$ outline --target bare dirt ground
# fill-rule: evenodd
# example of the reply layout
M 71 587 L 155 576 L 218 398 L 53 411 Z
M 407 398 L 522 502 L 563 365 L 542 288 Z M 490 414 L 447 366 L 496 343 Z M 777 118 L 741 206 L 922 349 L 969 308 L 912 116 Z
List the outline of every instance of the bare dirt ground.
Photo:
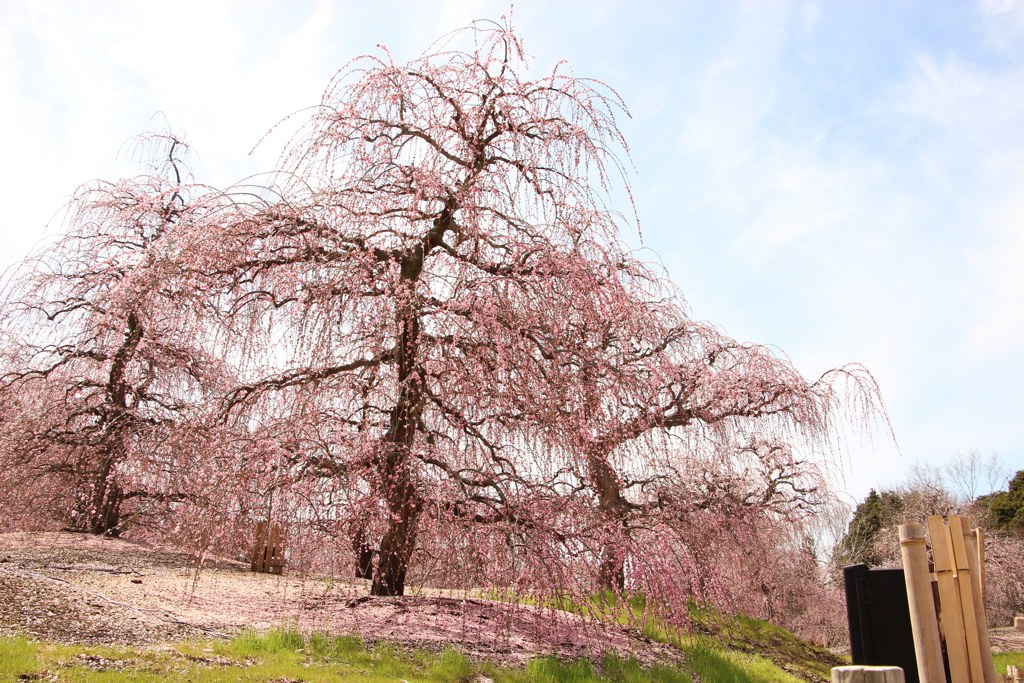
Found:
M 999 628 L 994 628 L 989 631 L 991 646 L 994 653 L 999 653 L 1011 651 L 1024 651 L 1024 633 L 1017 631 L 1012 627 L 1001 627 Z
M 334 635 L 360 634 L 368 643 L 383 640 L 407 646 L 437 648 L 452 644 L 470 656 L 516 665 L 541 654 L 563 658 L 596 657 L 611 651 L 647 662 L 677 660 L 680 652 L 627 629 L 602 625 L 568 613 L 476 599 L 435 596 L 410 596 L 399 598 L 369 598 L 366 585 L 290 575 L 252 574 L 244 564 L 230 561 L 209 561 L 197 576 L 191 556 L 167 548 L 151 547 L 129 541 L 66 533 L 0 533 L 0 633 L 25 633 L 33 637 L 64 642 L 151 645 L 191 638 L 229 637 L 249 627 L 258 631 L 287 625 L 305 632 L 326 631 Z

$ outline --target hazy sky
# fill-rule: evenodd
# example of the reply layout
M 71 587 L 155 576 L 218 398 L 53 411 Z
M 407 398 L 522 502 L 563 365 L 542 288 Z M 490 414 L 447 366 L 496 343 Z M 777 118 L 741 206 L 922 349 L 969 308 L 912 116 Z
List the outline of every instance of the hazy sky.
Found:
M 734 338 L 777 346 L 809 378 L 849 361 L 867 365 L 881 385 L 900 451 L 884 438 L 853 445 L 843 461 L 841 487 L 858 499 L 871 487 L 898 482 L 914 461 L 944 461 L 959 451 L 999 452 L 1014 470 L 1024 468 L 1024 96 L 1024 2 L 1008 1 L 660 2 L 518 2 L 511 14 L 538 71 L 567 59 L 579 75 L 601 79 L 621 93 L 633 116 L 621 122 L 635 165 L 634 185 L 646 258 L 661 262 L 685 294 L 695 318 L 710 320 Z M 398 61 L 415 57 L 439 37 L 478 18 L 500 18 L 510 5 L 490 2 L 222 2 L 0 2 L 0 265 L 6 267 L 60 228 L 53 220 L 73 189 L 84 181 L 130 173 L 125 144 L 137 133 L 167 127 L 185 135 L 196 151 L 196 179 L 222 186 L 273 166 L 280 140 L 248 152 L 279 118 L 318 101 L 326 82 L 350 59 L 387 45 Z

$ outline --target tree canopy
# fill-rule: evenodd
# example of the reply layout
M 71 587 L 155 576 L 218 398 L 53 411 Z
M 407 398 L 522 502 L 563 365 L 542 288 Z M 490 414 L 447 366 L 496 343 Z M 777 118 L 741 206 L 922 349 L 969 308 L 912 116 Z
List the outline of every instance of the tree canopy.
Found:
M 1006 491 L 999 491 L 979 498 L 979 502 L 986 508 L 990 515 L 990 520 L 994 527 L 1019 534 L 1024 531 L 1024 471 L 1017 471 L 1010 481 Z
M 330 547 L 371 581 L 373 595 L 402 595 L 410 577 L 450 586 L 588 594 L 598 588 L 642 592 L 682 619 L 693 597 L 725 603 L 743 593 L 769 591 L 765 567 L 791 564 L 787 551 L 806 559 L 798 540 L 801 521 L 824 501 L 823 454 L 838 443 L 834 426 L 846 407 L 878 412 L 877 389 L 866 370 L 850 365 L 808 382 L 785 358 L 763 346 L 741 343 L 689 316 L 683 298 L 661 271 L 638 259 L 621 239 L 628 224 L 612 199 L 626 189 L 626 145 L 615 123 L 626 108 L 609 86 L 575 76 L 565 63 L 529 80 L 521 40 L 508 28 L 481 24 L 462 35 L 471 45 L 397 65 L 388 54 L 358 59 L 337 74 L 265 183 L 214 190 L 187 182 L 178 138 L 166 136 L 166 164 L 137 180 L 88 187 L 75 201 L 65 238 L 9 286 L 5 321 L 12 348 L 0 389 L 8 394 L 5 483 L 38 471 L 61 474 L 50 484 L 71 496 L 54 514 L 84 515 L 95 533 L 117 533 L 143 512 L 153 533 L 179 533 L 187 517 L 196 544 L 240 543 L 238 530 L 268 517 L 289 523 L 297 549 Z

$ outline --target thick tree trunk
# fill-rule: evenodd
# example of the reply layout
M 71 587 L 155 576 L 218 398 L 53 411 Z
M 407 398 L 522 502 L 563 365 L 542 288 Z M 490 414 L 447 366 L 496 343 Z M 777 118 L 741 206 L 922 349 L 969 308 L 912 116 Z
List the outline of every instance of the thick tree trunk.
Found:
M 418 322 L 413 318 L 406 327 L 400 357 L 400 375 L 406 375 L 398 401 L 391 414 L 391 424 L 386 439 L 388 450 L 381 464 L 382 490 L 390 514 L 387 528 L 381 540 L 377 568 L 373 575 L 371 594 L 377 596 L 404 595 L 406 570 L 414 548 L 417 525 L 422 503 L 415 489 L 410 459 L 422 397 L 422 388 L 413 368 L 409 366 L 407 374 L 402 372 L 402 367 L 415 358 L 415 334 L 418 330 Z
M 123 500 L 122 490 L 115 484 L 110 484 L 107 488 L 106 492 L 94 507 L 89 527 L 89 532 L 96 535 L 105 535 L 116 537 L 120 535 L 120 506 Z
M 588 469 L 592 487 L 597 494 L 599 511 L 611 528 L 620 529 L 625 536 L 627 525 L 626 515 L 627 510 L 621 495 L 621 486 L 617 475 L 607 459 L 608 453 L 591 453 L 588 457 Z M 607 539 L 602 545 L 598 577 L 599 587 L 604 590 L 620 593 L 625 589 L 625 563 L 626 555 L 620 539 Z
M 390 513 L 388 526 L 382 538 L 377 565 L 371 587 L 371 594 L 377 596 L 403 595 L 407 568 L 414 549 L 418 522 L 423 503 L 415 489 L 411 459 L 423 403 L 423 377 L 419 367 L 420 318 L 416 303 L 418 296 L 416 289 L 427 255 L 442 243 L 445 232 L 455 227 L 453 215 L 456 208 L 454 200 L 450 200 L 423 239 L 422 243 L 406 252 L 401 261 L 400 276 L 404 289 L 397 317 L 400 328 L 397 355 L 399 396 L 390 416 L 390 425 L 384 440 L 384 454 L 381 465 L 382 491 Z
M 121 489 L 115 480 L 115 468 L 125 457 L 128 446 L 130 414 L 127 401 L 128 388 L 125 378 L 127 365 L 134 356 L 143 335 L 144 327 L 134 312 L 128 315 L 124 342 L 113 356 L 107 383 L 107 389 L 110 411 L 104 417 L 107 435 L 93 483 L 94 488 L 88 516 L 87 531 L 91 534 L 117 536 L 120 532 L 120 508 L 124 497 Z
M 397 514 L 390 523 L 382 539 L 376 572 L 374 573 L 371 588 L 371 596 L 397 596 L 404 595 L 406 572 L 415 544 L 416 533 L 421 504 L 415 497 L 411 497 L 405 507 L 406 514 Z
M 108 445 L 108 454 L 103 458 L 93 481 L 93 494 L 89 505 L 87 525 L 84 530 L 91 534 L 102 535 L 118 536 L 120 532 L 120 506 L 123 500 L 123 493 L 113 478 L 113 469 L 115 465 L 115 452 L 122 450 L 120 435 L 115 435 L 114 444 Z
M 415 490 L 410 459 L 422 406 L 423 387 L 417 361 L 419 326 L 418 314 L 411 306 L 400 314 L 401 334 L 397 352 L 399 391 L 398 400 L 391 412 L 389 429 L 385 437 L 385 452 L 382 459 L 380 471 L 382 482 L 381 490 L 390 514 L 387 528 L 381 540 L 377 566 L 371 585 L 371 595 L 380 596 L 404 595 L 406 570 L 414 548 L 417 525 L 422 503 Z M 417 259 L 403 264 L 403 277 L 407 277 L 409 301 L 413 300 L 415 280 L 422 265 L 422 252 Z
M 381 473 L 383 480 L 383 492 L 390 514 L 387 528 L 382 538 L 378 558 L 377 568 L 373 575 L 371 594 L 377 596 L 392 596 L 404 594 L 406 570 L 414 548 L 417 526 L 422 504 L 412 480 L 410 453 L 414 431 L 412 425 L 415 421 L 412 415 L 402 415 L 401 408 L 410 406 L 406 401 L 401 400 L 392 415 L 392 430 L 389 430 L 389 436 L 394 432 L 397 438 L 384 460 Z M 413 392 L 418 396 L 420 390 Z

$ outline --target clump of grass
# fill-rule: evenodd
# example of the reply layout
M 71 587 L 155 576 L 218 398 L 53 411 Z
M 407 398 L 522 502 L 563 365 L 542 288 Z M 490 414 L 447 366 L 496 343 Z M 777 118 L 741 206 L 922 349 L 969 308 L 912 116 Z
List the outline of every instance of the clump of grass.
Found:
M 0 638 L 0 680 L 17 680 L 20 676 L 30 674 L 38 669 L 38 659 L 35 646 L 25 636 L 18 636 L 11 638 Z
M 554 658 L 539 658 L 532 660 L 525 670 L 505 673 L 488 673 L 498 683 L 637 683 L 693 683 L 694 679 L 689 673 L 673 666 L 661 665 L 645 667 L 634 658 L 624 659 L 609 655 L 603 661 L 600 667 L 596 669 L 588 660 L 579 660 L 572 662 L 564 662 Z M 718 681 L 708 677 L 708 681 Z
M 307 648 L 311 655 L 320 660 L 342 659 L 341 660 L 358 658 L 366 654 L 366 647 L 362 638 L 355 636 L 332 636 L 325 632 L 317 632 L 310 636 Z
M 526 672 L 531 680 L 546 683 L 560 683 L 567 681 L 582 683 L 596 682 L 600 679 L 588 660 L 578 660 L 574 662 L 562 662 L 553 658 L 538 658 L 531 661 L 527 667 Z
M 688 672 L 681 671 L 677 668 L 663 665 L 655 665 L 649 668 L 645 668 L 634 658 L 624 659 L 614 656 L 608 656 L 603 660 L 602 672 L 611 679 L 625 683 L 643 683 L 649 681 L 653 681 L 657 683 L 692 683 L 693 679 Z
M 484 675 L 498 683 L 639 683 L 649 681 L 661 683 L 693 683 L 693 675 L 674 666 L 660 665 L 645 667 L 633 658 L 606 657 L 599 668 L 584 659 L 568 662 L 549 657 L 534 658 L 524 669 L 510 669 L 486 663 L 475 663 L 451 647 L 439 652 L 420 650 L 406 651 L 386 642 L 369 649 L 361 639 L 353 637 L 333 637 L 326 633 L 314 633 L 307 640 L 298 632 L 278 629 L 261 635 L 251 631 L 244 632 L 229 642 L 225 650 L 235 656 L 262 662 L 270 658 L 279 661 L 290 653 L 304 655 L 338 673 L 344 672 L 347 680 L 372 680 L 401 678 L 411 680 L 444 682 L 459 681 L 470 682 Z M 696 659 L 699 668 L 693 670 L 704 680 L 760 683 L 761 679 L 719 676 L 720 671 L 743 672 L 739 665 L 721 656 L 715 660 L 710 656 Z M 315 669 L 308 666 L 303 670 L 307 676 L 314 675 Z
M 261 635 L 249 628 L 229 641 L 226 649 L 227 653 L 243 659 L 264 655 L 274 655 L 282 653 L 295 652 L 302 648 L 306 642 L 305 637 L 297 630 L 285 628 L 275 628 Z
M 477 674 L 479 667 L 469 660 L 466 656 L 452 648 L 448 647 L 438 654 L 428 653 L 423 659 L 421 666 L 423 674 L 433 679 L 445 681 L 460 681 L 469 680 Z
M 996 674 L 1006 673 L 1007 667 L 1011 665 L 1020 668 L 1024 668 L 1024 651 L 1013 651 L 994 655 L 995 668 Z
M 703 643 L 684 647 L 688 667 L 701 681 L 714 681 L 718 683 L 757 683 L 758 679 L 752 678 L 742 667 L 732 660 L 722 651 L 711 647 Z

